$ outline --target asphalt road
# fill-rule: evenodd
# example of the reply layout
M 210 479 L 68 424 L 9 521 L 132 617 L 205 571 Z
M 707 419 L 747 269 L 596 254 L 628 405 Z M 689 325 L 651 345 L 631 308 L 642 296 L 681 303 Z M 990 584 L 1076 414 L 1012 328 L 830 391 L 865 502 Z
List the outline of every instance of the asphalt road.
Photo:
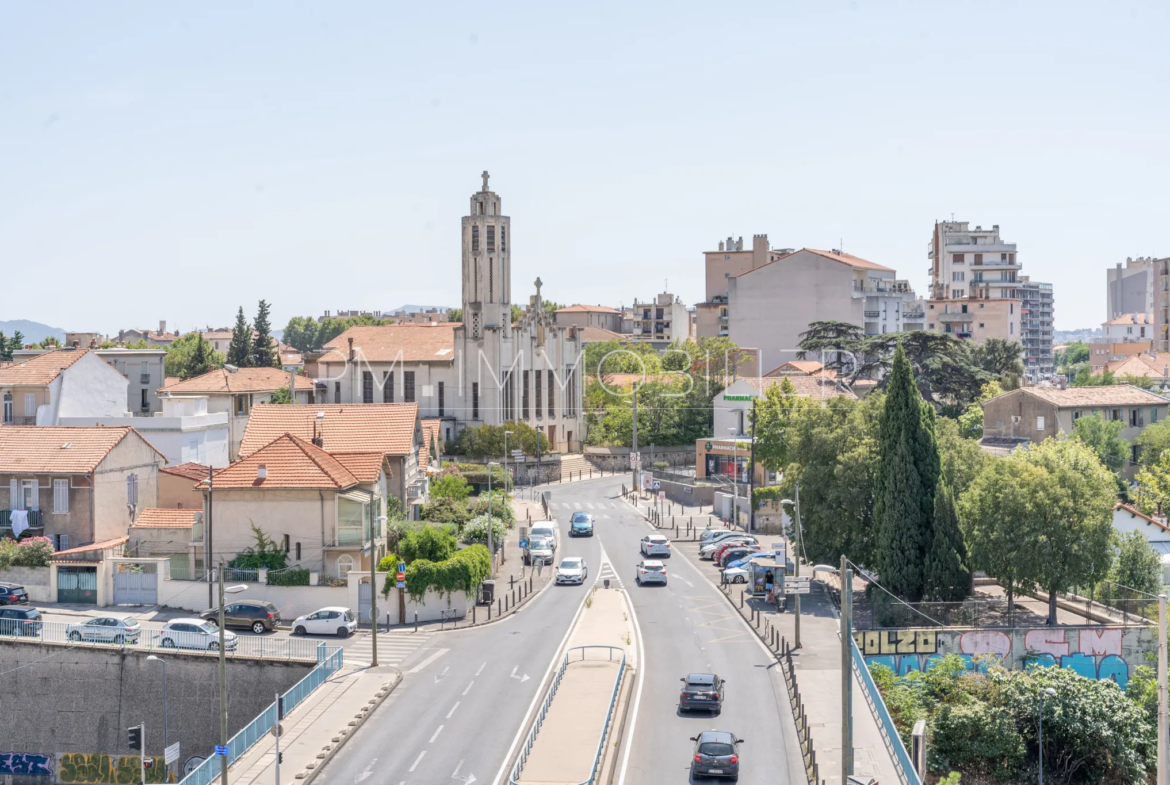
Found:
M 640 539 L 652 530 L 618 495 L 621 477 L 551 486 L 555 516 L 564 534 L 570 513 L 579 507 L 594 513 L 596 537 L 575 539 L 563 536 L 558 556 L 583 555 L 590 569 L 590 583 L 599 575 L 603 551 L 631 597 L 644 651 L 625 731 L 634 734 L 614 779 L 621 785 L 650 785 L 689 782 L 690 736 L 709 728 L 728 729 L 745 739 L 741 783 L 805 783 L 793 720 L 781 674 L 770 657 L 712 583 L 680 556 L 668 562 L 668 586 L 639 588 L 634 582 Z M 506 783 L 505 764 L 531 721 L 528 713 L 545 692 L 541 687 L 585 597 L 586 588 L 553 585 L 508 620 L 482 627 L 434 635 L 399 665 L 405 676 L 401 685 L 318 775 L 318 785 L 356 785 L 366 780 L 402 785 L 448 782 Z M 728 696 L 721 716 L 681 716 L 676 708 L 681 676 L 693 671 L 714 671 L 728 680 Z

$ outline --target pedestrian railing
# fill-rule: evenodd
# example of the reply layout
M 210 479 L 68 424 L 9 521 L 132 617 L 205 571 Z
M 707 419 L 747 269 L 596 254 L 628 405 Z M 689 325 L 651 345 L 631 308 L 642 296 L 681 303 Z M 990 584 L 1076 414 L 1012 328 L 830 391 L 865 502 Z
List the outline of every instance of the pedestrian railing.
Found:
M 342 668 L 344 655 L 341 647 L 316 643 L 317 666 L 299 682 L 281 696 L 281 719 L 289 713 L 332 675 Z M 231 738 L 228 743 L 226 764 L 229 766 L 241 757 L 255 744 L 271 731 L 278 720 L 278 705 L 274 702 Z M 181 780 L 181 785 L 208 785 L 220 775 L 221 757 L 211 754 L 195 769 Z
M 576 785 L 593 785 L 597 776 L 606 739 L 610 728 L 626 665 L 626 658 L 624 650 L 618 647 L 606 646 L 582 646 L 570 648 L 566 651 L 561 664 L 549 687 L 544 700 L 509 776 L 509 785 L 520 785 L 518 780 L 534 746 L 536 739 L 552 705 L 552 703 L 567 668 L 571 661 L 584 661 L 587 650 L 607 650 L 609 660 L 613 661 L 615 651 L 620 653 L 618 664 L 618 671 L 607 712 L 602 728 L 589 778 Z M 581 652 L 580 660 L 574 657 L 574 652 Z
M 851 660 L 856 671 L 860 677 L 864 695 L 878 721 L 887 746 L 891 752 L 897 773 L 902 785 L 923 785 L 920 777 L 913 765 L 892 718 L 878 690 L 855 640 L 850 637 L 852 655 Z
M 217 633 L 167 632 L 157 629 L 141 627 L 124 629 L 89 625 L 82 621 L 72 623 L 34 620 L 0 619 L 0 638 L 18 642 L 155 651 L 159 650 L 209 656 L 218 656 L 219 641 Z M 253 658 L 287 660 L 317 661 L 319 642 L 311 639 L 266 635 L 247 635 L 225 634 L 225 653 L 230 658 Z

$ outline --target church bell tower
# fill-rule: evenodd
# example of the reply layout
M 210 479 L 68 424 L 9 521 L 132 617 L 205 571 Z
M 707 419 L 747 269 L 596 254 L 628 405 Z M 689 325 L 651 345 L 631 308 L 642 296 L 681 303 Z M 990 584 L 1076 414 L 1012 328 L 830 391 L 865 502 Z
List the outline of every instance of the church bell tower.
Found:
M 511 242 L 510 219 L 501 214 L 501 198 L 489 189 L 489 174 L 484 170 L 482 189 L 470 197 L 470 214 L 462 217 L 462 301 L 465 335 L 474 340 L 481 340 L 488 329 L 501 329 L 506 337 L 511 327 L 510 266 L 510 246 Z

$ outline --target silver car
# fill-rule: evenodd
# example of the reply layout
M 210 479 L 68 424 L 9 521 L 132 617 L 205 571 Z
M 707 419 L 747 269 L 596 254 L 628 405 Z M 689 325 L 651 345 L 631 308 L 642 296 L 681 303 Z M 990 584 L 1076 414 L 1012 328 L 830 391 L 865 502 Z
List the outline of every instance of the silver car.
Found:
M 645 585 L 649 583 L 657 583 L 665 586 L 667 582 L 666 566 L 660 560 L 645 560 L 637 565 L 636 583 L 639 585 Z
M 219 651 L 219 627 L 214 621 L 195 618 L 182 618 L 169 621 L 159 634 L 159 645 L 163 648 L 178 648 L 211 651 Z M 224 651 L 234 651 L 237 646 L 237 634 L 224 630 Z
M 534 564 L 539 561 L 545 564 L 551 565 L 554 557 L 554 550 L 552 541 L 546 538 L 533 538 L 528 541 L 528 545 L 524 557 L 525 564 Z
M 92 618 L 87 621 L 68 625 L 66 632 L 68 639 L 74 642 L 87 641 L 118 644 L 134 644 L 138 642 L 142 632 L 142 628 L 139 622 L 128 614 L 114 614 Z
M 562 559 L 556 573 L 555 582 L 558 584 L 582 584 L 587 577 L 588 573 L 584 558 L 578 557 L 567 557 Z

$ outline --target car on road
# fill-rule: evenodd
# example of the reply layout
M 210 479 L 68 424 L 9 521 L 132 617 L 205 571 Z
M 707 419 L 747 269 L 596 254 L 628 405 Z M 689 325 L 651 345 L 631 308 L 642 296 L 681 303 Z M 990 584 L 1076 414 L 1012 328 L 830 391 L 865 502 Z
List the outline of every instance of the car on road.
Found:
M 594 532 L 594 519 L 591 513 L 584 512 L 574 512 L 570 520 L 569 536 L 587 536 L 592 537 Z
M 580 557 L 565 557 L 561 561 L 557 569 L 555 580 L 555 584 L 582 584 L 587 577 L 588 573 L 587 566 L 584 559 Z
M 724 568 L 728 566 L 733 562 L 746 557 L 756 552 L 759 546 L 745 546 L 743 547 L 733 547 L 726 550 L 720 555 L 719 565 Z
M 10 607 L 0 607 L 0 635 L 19 637 L 20 636 L 39 636 L 42 628 L 42 618 L 38 609 L 25 607 Z
M 138 643 L 142 633 L 141 624 L 129 614 L 108 614 L 68 625 L 65 631 L 68 639 L 75 642 L 84 641 L 111 643 L 119 645 Z
M 660 556 L 671 557 L 671 544 L 668 538 L 663 535 L 657 534 L 652 534 L 644 537 L 641 542 L 640 547 L 641 552 L 644 557 L 651 557 Z
M 24 587 L 19 585 L 5 583 L 0 585 L 0 606 L 16 604 L 28 604 L 29 601 L 27 593 Z
M 639 585 L 644 585 L 650 583 L 657 583 L 665 586 L 667 582 L 666 566 L 660 561 L 656 560 L 644 560 L 637 565 L 635 582 Z
M 196 618 L 178 618 L 167 622 L 158 634 L 159 645 L 163 648 L 173 648 L 212 651 L 219 651 L 219 627 L 214 621 Z M 239 643 L 236 633 L 224 630 L 224 651 L 234 651 Z
M 224 606 L 224 628 L 238 627 L 248 629 L 254 633 L 260 634 L 266 631 L 274 631 L 281 620 L 280 613 L 276 606 L 270 602 L 242 600 Z M 203 620 L 211 620 L 218 624 L 219 608 L 214 608 L 199 614 Z
M 723 581 L 727 583 L 747 583 L 750 575 L 749 571 L 743 566 L 726 567 L 722 572 Z
M 691 768 L 691 777 L 695 779 L 702 777 L 723 777 L 736 781 L 740 772 L 740 761 L 739 746 L 745 742 L 730 732 L 711 730 L 690 738 L 695 744 Z
M 701 710 L 713 712 L 720 712 L 725 698 L 725 681 L 715 674 L 709 673 L 693 673 L 681 679 L 683 686 L 680 693 L 679 706 L 679 711 Z
M 551 564 L 553 560 L 555 552 L 552 542 L 548 537 L 530 537 L 527 547 L 524 550 L 524 563 L 530 565 L 540 561 L 544 564 Z
M 292 624 L 293 634 L 298 635 L 316 634 L 323 635 L 333 635 L 344 638 L 356 632 L 358 625 L 356 618 L 352 611 L 345 607 L 333 606 L 322 608 L 315 612 L 297 617 Z
M 555 521 L 539 521 L 534 523 L 529 531 L 529 539 L 540 538 L 544 538 L 550 540 L 551 546 L 554 551 L 559 547 L 558 527 Z

